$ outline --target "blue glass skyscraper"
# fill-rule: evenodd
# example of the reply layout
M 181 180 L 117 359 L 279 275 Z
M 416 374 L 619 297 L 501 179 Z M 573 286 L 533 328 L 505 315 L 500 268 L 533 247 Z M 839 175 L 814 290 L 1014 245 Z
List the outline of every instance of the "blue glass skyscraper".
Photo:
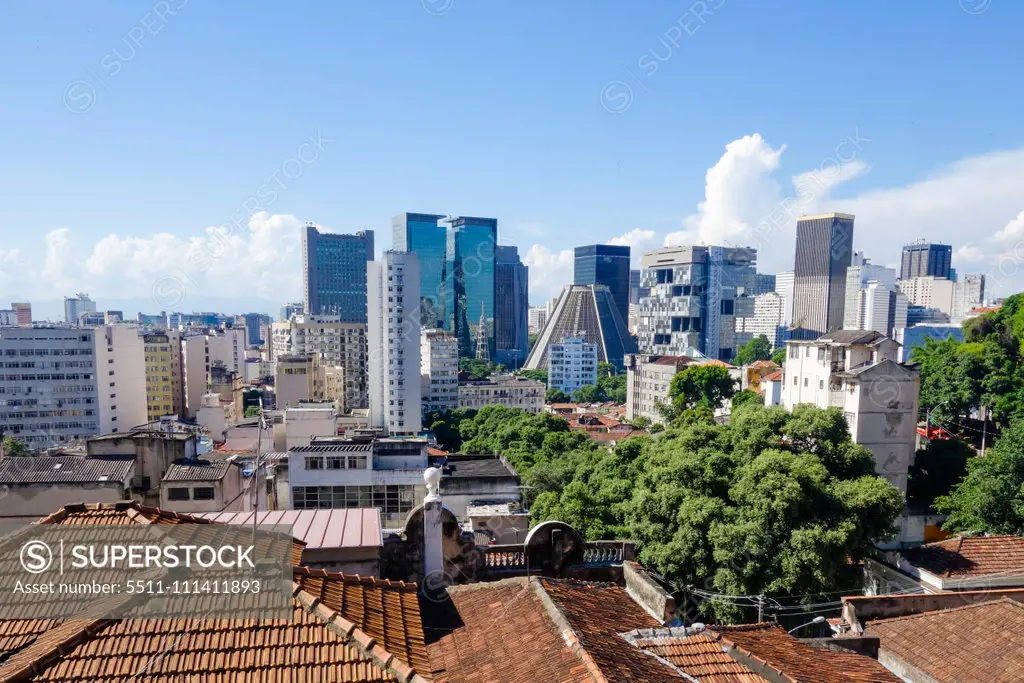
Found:
M 517 247 L 511 246 L 498 246 L 496 250 L 495 269 L 495 320 L 494 324 L 495 360 L 517 370 L 526 359 L 529 348 L 528 331 L 528 268 L 520 260 Z
M 476 356 L 477 334 L 485 335 L 490 358 L 494 356 L 494 334 L 495 258 L 497 234 L 497 219 L 473 217 L 457 217 L 449 219 L 450 227 L 447 235 L 445 281 L 445 328 L 453 332 L 458 339 L 460 356 L 471 357 Z M 481 318 L 485 329 L 481 329 Z
M 630 295 L 630 246 L 598 244 L 575 248 L 573 285 L 603 285 L 608 287 L 623 320 L 628 320 L 628 310 Z
M 420 322 L 423 329 L 445 328 L 444 279 L 447 242 L 447 227 L 438 223 L 443 215 L 416 213 L 404 213 L 394 217 L 392 221 L 393 231 L 392 250 L 415 253 L 419 260 L 420 268 Z
M 304 309 L 307 314 L 324 314 L 339 315 L 343 323 L 367 323 L 367 262 L 374 259 L 374 233 L 370 230 L 349 234 L 320 233 L 315 226 L 309 224 L 304 228 L 303 237 Z

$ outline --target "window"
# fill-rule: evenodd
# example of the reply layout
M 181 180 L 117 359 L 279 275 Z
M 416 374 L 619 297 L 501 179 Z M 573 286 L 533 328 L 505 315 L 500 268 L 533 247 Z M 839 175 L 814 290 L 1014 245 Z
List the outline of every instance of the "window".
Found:
M 803 383 L 804 388 L 808 387 L 809 383 L 809 379 L 805 377 Z
M 215 489 L 212 487 L 197 487 L 192 490 L 193 496 L 193 500 L 213 500 L 215 496 Z
M 721 300 L 721 313 L 724 315 L 733 315 L 734 311 L 734 300 Z
M 819 347 L 817 350 L 817 359 L 819 362 L 823 362 L 825 360 L 825 356 L 826 352 L 824 347 Z
M 320 470 L 324 469 L 324 462 L 322 457 L 316 456 L 306 456 L 305 459 L 305 469 L 310 470 Z
M 824 389 L 824 380 L 819 380 L 819 389 Z
M 180 487 L 168 488 L 168 500 L 173 501 L 182 501 L 189 500 L 189 489 Z
M 794 376 L 793 379 L 793 385 L 794 387 L 798 386 L 798 377 Z

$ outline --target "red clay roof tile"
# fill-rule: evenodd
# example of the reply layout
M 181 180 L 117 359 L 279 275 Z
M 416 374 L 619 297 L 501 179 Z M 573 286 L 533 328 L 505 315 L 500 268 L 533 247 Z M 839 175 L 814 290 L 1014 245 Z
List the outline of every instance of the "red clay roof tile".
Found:
M 941 577 L 974 577 L 992 574 L 1024 573 L 1024 536 L 980 536 L 976 537 L 956 537 L 902 551 L 903 557 L 914 566 Z

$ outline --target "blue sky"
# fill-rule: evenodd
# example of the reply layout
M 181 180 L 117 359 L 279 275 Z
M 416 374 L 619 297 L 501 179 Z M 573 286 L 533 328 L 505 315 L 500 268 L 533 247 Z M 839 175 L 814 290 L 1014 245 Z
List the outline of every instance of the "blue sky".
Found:
M 282 3 L 184 0 L 63 3 L 40 0 L 7 4 L 0 36 L 4 91 L 0 103 L 0 177 L 3 229 L 0 245 L 0 306 L 13 297 L 45 302 L 84 288 L 100 301 L 145 300 L 152 283 L 177 268 L 188 285 L 183 311 L 231 301 L 264 308 L 299 294 L 298 224 L 310 220 L 338 232 L 375 228 L 379 246 L 390 244 L 390 217 L 404 210 L 498 216 L 502 242 L 517 244 L 531 266 L 532 299 L 542 302 L 569 279 L 565 249 L 621 238 L 639 250 L 659 247 L 666 239 L 748 243 L 761 217 L 794 191 L 793 178 L 817 168 L 828 177 L 838 144 L 851 137 L 863 142 L 805 209 L 857 212 L 856 246 L 878 262 L 895 263 L 901 241 L 923 237 L 953 242 L 959 272 L 985 272 L 998 265 L 1024 227 L 1024 129 L 1020 124 L 1024 5 L 1003 0 L 940 0 L 897 3 L 718 0 L 643 3 L 425 0 Z M 228 224 L 271 177 L 275 194 L 216 250 L 208 227 Z M 793 255 L 789 221 L 761 249 L 764 271 L 784 270 Z M 1024 285 L 1005 266 L 991 282 L 1011 291 Z M 200 267 L 190 253 L 199 247 L 216 256 Z

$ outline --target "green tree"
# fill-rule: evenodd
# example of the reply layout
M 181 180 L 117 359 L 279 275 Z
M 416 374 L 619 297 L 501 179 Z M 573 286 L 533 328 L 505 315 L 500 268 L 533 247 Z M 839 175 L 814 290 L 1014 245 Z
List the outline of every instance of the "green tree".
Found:
M 532 369 L 530 370 L 522 370 L 515 374 L 547 384 L 548 380 L 547 369 Z
M 612 370 L 610 373 L 605 373 L 599 372 L 598 385 L 606 399 L 623 405 L 626 401 L 626 382 L 627 378 L 625 373 L 615 374 L 613 364 L 603 364 Z
M 617 374 L 617 370 L 614 364 L 608 362 L 598 361 L 597 373 L 599 377 L 609 377 Z
M 917 451 L 914 463 L 909 472 L 907 498 L 909 506 L 916 510 L 924 512 L 931 508 L 937 497 L 949 495 L 966 474 L 968 462 L 975 456 L 975 451 L 967 444 L 957 439 L 933 439 L 926 448 Z
M 260 410 L 258 406 L 250 406 L 245 409 L 244 418 L 258 417 L 260 413 Z
M 577 403 L 594 403 L 606 401 L 608 399 L 600 387 L 593 385 L 584 385 L 573 392 L 572 396 L 572 400 Z
M 571 401 L 571 397 L 563 391 L 555 388 L 549 388 L 546 393 L 546 403 L 550 404 L 557 403 L 567 403 Z
M 4 454 L 8 456 L 17 456 L 26 455 L 28 450 L 24 442 L 11 435 L 5 435 L 2 440 L 2 449 Z
M 652 420 L 648 417 L 641 415 L 636 417 L 631 421 L 631 425 L 636 429 L 648 429 L 652 424 Z
M 786 359 L 786 347 L 780 347 L 773 352 L 771 356 L 770 360 L 780 367 L 783 367 Z
M 703 364 L 692 365 L 677 373 L 671 381 L 669 393 L 673 407 L 677 413 L 689 408 L 701 406 L 714 410 L 735 393 L 735 382 L 729 374 L 728 369 L 719 365 Z
M 948 516 L 943 528 L 956 532 L 1024 535 L 1024 420 L 1014 420 L 985 456 L 972 458 L 966 462 L 966 475 L 948 496 L 940 496 L 935 500 L 934 508 Z
M 763 398 L 755 392 L 748 389 L 734 394 L 731 400 L 731 405 L 734 410 L 739 407 L 749 402 L 762 402 Z
M 739 349 L 735 359 L 734 364 L 739 365 L 746 365 L 755 361 L 762 360 L 769 360 L 772 356 L 772 349 L 771 344 L 766 335 L 762 334 L 752 339 Z

